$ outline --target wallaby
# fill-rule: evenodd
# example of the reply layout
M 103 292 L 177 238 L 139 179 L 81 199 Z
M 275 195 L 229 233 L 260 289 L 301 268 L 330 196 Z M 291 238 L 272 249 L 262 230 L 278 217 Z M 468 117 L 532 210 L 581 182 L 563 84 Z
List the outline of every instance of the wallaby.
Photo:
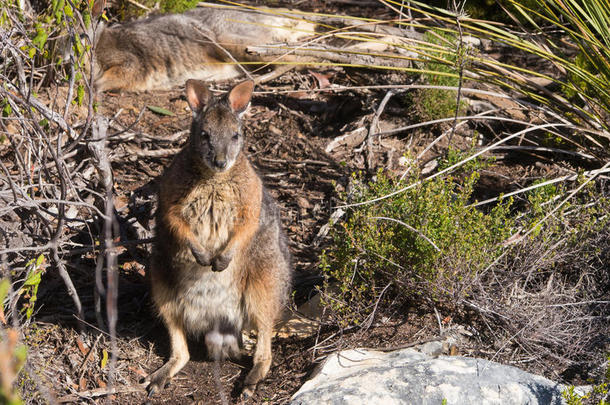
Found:
M 278 57 L 254 57 L 246 52 L 246 46 L 298 41 L 314 33 L 316 24 L 297 18 L 282 16 L 282 9 L 275 9 L 265 13 L 252 10 L 209 6 L 196 8 L 180 14 L 159 15 L 123 24 L 105 26 L 102 20 L 89 33 L 94 43 L 94 86 L 97 91 L 116 90 L 138 91 L 156 89 L 168 89 L 182 84 L 188 78 L 203 80 L 222 80 L 234 78 L 245 74 L 236 62 L 250 63 L 274 60 Z M 102 14 L 105 4 L 104 0 L 97 0 L 92 9 L 93 16 Z M 262 81 L 275 76 L 292 66 L 280 66 L 278 73 L 256 80 Z M 281 58 L 282 62 L 297 60 L 290 55 Z M 261 67 L 255 63 L 253 67 Z
M 249 105 L 254 85 L 253 81 L 244 81 L 234 86 L 222 98 L 212 97 L 204 82 L 189 79 L 186 83 L 186 96 L 193 114 L 190 136 L 186 145 L 177 155 L 160 179 L 157 218 L 157 240 L 150 268 L 150 279 L 153 301 L 168 330 L 171 344 L 170 359 L 147 379 L 149 396 L 161 389 L 189 360 L 186 335 L 204 335 L 208 355 L 215 360 L 239 356 L 242 330 L 249 325 L 257 332 L 257 343 L 253 358 L 253 367 L 245 379 L 243 396 L 251 395 L 259 381 L 267 374 L 272 360 L 271 347 L 272 329 L 286 302 L 291 282 L 292 266 L 287 240 L 282 230 L 277 206 L 243 152 L 244 136 L 242 129 L 241 117 Z

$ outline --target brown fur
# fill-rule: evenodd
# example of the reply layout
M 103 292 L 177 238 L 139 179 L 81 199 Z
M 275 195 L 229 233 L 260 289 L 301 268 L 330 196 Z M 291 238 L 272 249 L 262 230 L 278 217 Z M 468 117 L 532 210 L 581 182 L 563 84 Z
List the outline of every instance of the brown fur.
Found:
M 165 89 L 182 84 L 188 78 L 203 80 L 224 80 L 240 76 L 244 73 L 234 62 L 261 62 L 262 60 L 246 53 L 246 46 L 286 42 L 295 42 L 313 33 L 315 24 L 277 15 L 283 11 L 277 8 L 268 14 L 242 9 L 205 8 L 193 9 L 181 14 L 162 15 L 139 20 L 129 23 L 106 27 L 100 24 L 95 33 L 95 52 L 94 75 L 95 86 L 98 91 L 113 90 L 137 91 L 155 89 Z M 291 56 L 282 57 L 283 62 L 296 60 Z M 279 70 L 286 70 L 284 65 Z
M 229 356 L 239 356 L 242 329 L 249 323 L 257 332 L 258 337 L 252 369 L 246 377 L 244 393 L 249 394 L 267 373 L 271 363 L 271 344 L 272 330 L 285 303 L 291 281 L 291 265 L 286 240 L 280 225 L 278 209 L 242 151 L 243 139 L 239 115 L 247 108 L 252 92 L 252 82 L 241 82 L 220 99 L 210 99 L 210 94 L 200 82 L 188 80 L 187 85 L 187 98 L 194 114 L 189 141 L 160 179 L 159 202 L 157 217 L 157 242 L 150 268 L 150 280 L 153 300 L 168 329 L 171 345 L 171 354 L 167 363 L 149 377 L 148 390 L 151 394 L 163 388 L 164 384 L 184 366 L 189 359 L 186 334 L 204 334 L 209 355 L 217 360 Z

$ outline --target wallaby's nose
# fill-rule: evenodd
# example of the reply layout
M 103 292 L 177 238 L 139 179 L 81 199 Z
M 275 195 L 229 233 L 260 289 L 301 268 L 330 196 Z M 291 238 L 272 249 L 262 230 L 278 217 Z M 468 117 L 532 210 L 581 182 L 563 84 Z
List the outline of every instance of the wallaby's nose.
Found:
M 227 162 L 226 160 L 216 159 L 214 161 L 214 165 L 219 169 L 223 169 L 227 166 Z

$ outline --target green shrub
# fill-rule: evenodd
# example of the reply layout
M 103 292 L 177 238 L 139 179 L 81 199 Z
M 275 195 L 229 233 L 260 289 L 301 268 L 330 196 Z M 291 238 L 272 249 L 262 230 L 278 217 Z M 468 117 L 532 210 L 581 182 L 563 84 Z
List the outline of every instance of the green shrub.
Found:
M 419 182 L 420 176 L 414 167 L 407 184 L 416 183 L 415 187 L 375 203 L 362 205 L 349 210 L 344 220 L 335 224 L 332 229 L 333 246 L 322 253 L 321 268 L 326 277 L 325 301 L 339 316 L 343 324 L 359 323 L 372 311 L 381 291 L 388 287 L 389 294 L 400 305 L 416 298 L 437 301 L 457 298 L 468 294 L 470 278 L 491 263 L 501 251 L 501 242 L 511 235 L 513 221 L 509 215 L 510 201 L 506 201 L 485 213 L 469 205 L 479 174 L 480 162 L 472 161 L 460 171 L 444 178 L 438 177 L 429 181 Z M 358 203 L 385 196 L 405 184 L 379 171 L 376 180 L 364 184 L 358 175 L 353 176 L 353 189 L 347 198 L 350 203 Z M 461 155 L 451 152 L 443 165 L 449 165 L 459 160 Z M 339 284 L 335 286 L 329 280 L 336 280 Z

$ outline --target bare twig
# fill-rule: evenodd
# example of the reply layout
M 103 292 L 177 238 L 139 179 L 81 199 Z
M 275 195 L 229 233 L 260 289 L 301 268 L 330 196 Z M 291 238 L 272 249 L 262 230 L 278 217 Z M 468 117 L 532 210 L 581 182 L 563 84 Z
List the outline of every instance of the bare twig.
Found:
M 377 140 L 378 136 L 378 125 L 379 119 L 384 110 L 386 105 L 389 100 L 395 93 L 391 90 L 389 90 L 381 101 L 371 122 L 367 137 L 367 155 L 366 162 L 368 171 L 371 173 L 374 171 L 373 164 L 373 143 Z
M 456 2 L 456 0 L 453 0 L 453 6 L 458 34 L 459 34 L 457 52 L 457 59 L 456 63 L 458 68 L 458 88 L 456 96 L 456 104 L 454 118 L 451 131 L 448 138 L 448 144 L 450 147 L 453 136 L 454 136 L 457 124 L 457 118 L 459 114 L 462 93 L 461 90 L 463 83 L 464 70 L 466 62 L 461 21 L 461 19 L 464 15 L 464 11 L 465 1 Z
M 116 394 L 126 393 L 130 393 L 145 392 L 145 388 L 144 384 L 139 386 L 108 387 L 107 387 L 78 392 L 79 393 L 68 395 L 58 398 L 58 403 L 74 403 L 80 400 L 90 400 L 94 398 Z

